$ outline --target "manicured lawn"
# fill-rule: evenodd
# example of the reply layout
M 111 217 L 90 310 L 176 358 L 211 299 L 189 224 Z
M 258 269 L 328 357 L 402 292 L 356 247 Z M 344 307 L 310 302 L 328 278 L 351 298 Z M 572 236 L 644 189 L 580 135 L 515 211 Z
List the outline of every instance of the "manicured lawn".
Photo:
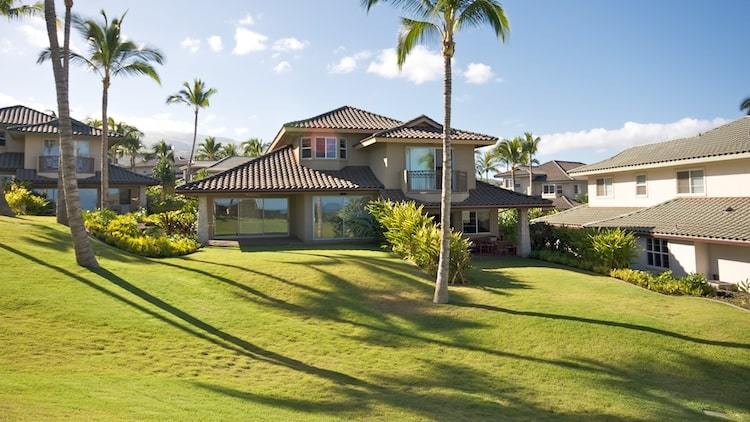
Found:
M 618 281 L 519 259 L 480 260 L 471 274 L 471 286 L 452 288 L 453 305 L 431 306 L 432 284 L 418 270 L 377 249 L 341 247 L 260 251 L 210 247 L 186 258 L 155 260 L 138 258 L 96 243 L 104 269 L 96 273 L 74 266 L 66 232 L 47 218 L 0 218 L 0 419 L 288 419 L 313 418 L 322 420 L 358 418 L 389 420 L 432 419 L 609 419 L 703 419 L 706 408 L 723 412 L 733 419 L 750 419 L 750 313 L 721 304 L 693 298 L 661 296 Z

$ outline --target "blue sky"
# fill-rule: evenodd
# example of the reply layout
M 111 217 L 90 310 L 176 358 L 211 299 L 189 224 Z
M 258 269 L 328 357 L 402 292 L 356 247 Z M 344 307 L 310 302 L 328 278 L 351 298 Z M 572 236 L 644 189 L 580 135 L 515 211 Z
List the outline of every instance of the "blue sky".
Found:
M 541 159 L 555 158 L 596 161 L 630 145 L 692 134 L 741 116 L 737 104 L 750 93 L 750 56 L 745 50 L 747 18 L 750 14 L 750 1 L 604 1 L 510 0 L 503 2 L 513 26 L 509 42 L 500 45 L 488 29 L 466 31 L 458 37 L 454 73 L 454 126 L 507 138 L 529 130 L 543 137 Z M 181 82 L 198 76 L 219 90 L 200 122 L 200 133 L 241 139 L 256 135 L 270 141 L 283 122 L 318 114 L 346 103 L 405 120 L 424 113 L 442 119 L 442 78 L 440 60 L 435 44 L 417 51 L 402 73 L 396 73 L 391 50 L 395 44 L 400 11 L 382 4 L 367 14 L 355 0 L 297 1 L 221 1 L 221 9 L 210 2 L 186 1 L 76 1 L 74 11 L 91 16 L 103 7 L 112 15 L 128 10 L 124 31 L 129 38 L 162 48 L 168 60 L 160 70 L 162 86 L 145 79 L 121 79 L 114 81 L 110 96 L 110 113 L 149 132 L 191 131 L 191 113 L 184 107 L 164 105 L 165 97 L 178 89 Z M 0 50 L 4 64 L 0 69 L 0 105 L 20 102 L 39 108 L 56 104 L 50 67 L 35 65 L 35 57 L 46 36 L 41 21 L 0 22 Z M 78 118 L 99 114 L 100 84 L 95 76 L 80 69 L 71 69 L 71 105 Z

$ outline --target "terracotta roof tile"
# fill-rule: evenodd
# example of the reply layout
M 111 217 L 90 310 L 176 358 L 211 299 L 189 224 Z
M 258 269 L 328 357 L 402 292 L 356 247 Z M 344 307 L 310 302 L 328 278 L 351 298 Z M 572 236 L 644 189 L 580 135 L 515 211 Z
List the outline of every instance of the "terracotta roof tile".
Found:
M 342 129 L 352 129 L 377 131 L 393 127 L 401 123 L 399 120 L 377 114 L 350 106 L 343 106 L 338 108 L 316 116 L 306 119 L 285 123 L 284 127 L 309 128 Z
M 30 133 L 57 134 L 60 132 L 58 128 L 59 122 L 58 118 L 47 122 L 26 125 L 12 126 L 8 127 L 7 129 L 12 131 Z M 92 127 L 74 119 L 72 119 L 72 130 L 74 136 L 102 136 L 102 129 Z M 112 137 L 118 137 L 120 136 L 112 131 L 109 136 Z
M 122 185 L 142 185 L 151 186 L 158 185 L 159 181 L 153 178 L 135 173 L 118 166 L 110 165 L 109 181 L 111 185 L 115 186 Z M 57 179 L 45 177 L 37 174 L 36 170 L 30 169 L 18 169 L 15 176 L 18 180 L 31 183 L 45 185 L 57 185 Z M 98 172 L 93 176 L 83 178 L 78 180 L 79 185 L 98 185 L 100 182 L 100 173 Z
M 551 201 L 535 196 L 530 196 L 504 189 L 486 182 L 476 181 L 477 186 L 476 189 L 469 190 L 469 195 L 466 200 L 459 202 L 452 202 L 452 207 L 457 208 L 497 208 L 520 207 L 549 207 L 552 205 Z M 416 200 L 408 197 L 400 190 L 396 189 L 382 190 L 381 197 L 397 202 L 406 201 L 412 201 L 423 205 L 427 208 L 439 208 L 440 202 L 428 202 Z
M 554 214 L 545 216 L 532 220 L 532 223 L 545 223 L 558 226 L 578 227 L 582 227 L 590 224 L 609 219 L 643 209 L 638 207 L 591 207 L 587 204 L 585 204 Z
M 443 133 L 443 126 L 429 117 L 423 115 L 402 124 L 375 133 L 359 142 L 363 143 L 370 139 L 377 138 L 400 139 L 431 139 L 438 140 L 442 139 Z M 490 143 L 495 143 L 498 139 L 492 136 L 454 128 L 451 128 L 451 139 L 461 141 L 482 141 Z
M 55 119 L 55 117 L 38 111 L 22 105 L 16 105 L 7 107 L 0 108 L 0 124 L 9 125 L 25 125 L 42 123 L 50 121 Z
M 580 162 L 576 162 L 555 160 L 552 160 L 533 167 L 534 179 L 542 181 L 563 181 L 572 180 L 572 177 L 569 176 L 568 172 L 578 167 L 584 166 L 586 164 Z M 528 166 L 520 166 L 516 169 L 515 174 L 516 178 L 525 176 L 528 177 Z M 509 177 L 511 176 L 510 171 L 506 171 L 498 174 L 494 177 L 498 178 Z

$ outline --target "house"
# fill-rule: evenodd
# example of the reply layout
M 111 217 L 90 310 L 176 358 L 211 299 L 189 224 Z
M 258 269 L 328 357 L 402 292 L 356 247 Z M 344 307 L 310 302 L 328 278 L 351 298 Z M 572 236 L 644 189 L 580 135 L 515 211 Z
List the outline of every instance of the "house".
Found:
M 589 203 L 557 214 L 533 220 L 556 225 L 582 227 L 619 227 L 638 234 L 641 251 L 633 263 L 633 267 L 658 271 L 669 269 L 676 274 L 703 273 L 708 279 L 735 283 L 750 278 L 750 117 L 745 117 L 693 137 L 634 147 L 595 164 L 578 167 L 570 172 L 573 177 L 587 177 Z
M 153 175 L 153 171 L 156 166 L 159 162 L 159 158 L 150 158 L 135 162 L 135 167 L 131 170 L 135 173 L 149 177 Z M 174 163 L 174 170 L 175 178 L 182 175 L 179 169 L 182 166 L 187 164 L 187 160 L 180 157 L 176 157 Z M 120 165 L 123 167 L 129 168 L 129 163 Z
M 58 198 L 57 193 L 59 158 L 59 141 L 58 120 L 54 116 L 20 105 L 0 108 L 0 177 L 16 180 L 27 184 L 36 192 L 44 195 L 53 202 Z M 100 174 L 96 169 L 100 168 L 101 130 L 87 125 L 77 120 L 72 120 L 78 183 L 82 208 L 89 210 L 97 208 L 99 201 Z M 159 182 L 152 178 L 136 174 L 120 167 L 110 164 L 109 179 L 110 177 L 109 202 L 113 209 L 124 212 L 146 206 L 146 188 Z
M 513 186 L 513 178 L 510 171 L 497 174 L 495 178 L 501 179 L 503 187 L 518 192 L 525 192 L 531 195 L 538 195 L 551 200 L 556 209 L 563 210 L 580 205 L 580 201 L 586 194 L 586 183 L 585 178 L 575 178 L 570 175 L 570 171 L 586 164 L 580 162 L 556 160 L 552 160 L 532 168 L 532 188 L 530 193 L 528 189 L 529 181 L 529 169 L 527 165 L 519 166 L 515 171 L 515 186 Z
M 349 216 L 361 215 L 367 201 L 380 197 L 396 200 L 409 199 L 424 205 L 428 212 L 438 216 L 442 175 L 442 125 L 424 115 L 405 122 L 349 106 L 344 106 L 317 116 L 284 124 L 265 154 L 223 172 L 178 187 L 176 191 L 199 198 L 199 240 L 247 237 L 294 237 L 306 242 L 337 240 L 357 238 Z M 530 247 L 528 232 L 528 207 L 551 207 L 548 200 L 509 191 L 474 179 L 474 149 L 494 144 L 497 138 L 453 128 L 452 224 L 469 236 L 498 236 L 497 208 L 516 208 L 520 210 L 520 254 L 528 254 Z

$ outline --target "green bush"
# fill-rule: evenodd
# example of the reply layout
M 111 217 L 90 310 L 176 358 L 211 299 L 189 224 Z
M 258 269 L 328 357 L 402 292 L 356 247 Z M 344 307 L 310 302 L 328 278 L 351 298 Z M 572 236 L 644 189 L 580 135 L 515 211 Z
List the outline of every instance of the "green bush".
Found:
M 20 215 L 50 215 L 54 209 L 51 203 L 45 197 L 35 193 L 23 185 L 12 183 L 7 186 L 5 194 L 5 198 L 9 206 L 14 213 Z
M 609 268 L 626 268 L 635 256 L 638 245 L 636 237 L 632 232 L 626 232 L 618 228 L 608 230 L 601 230 L 590 236 L 590 243 L 596 259 L 605 266 Z
M 623 268 L 621 269 L 614 269 L 610 272 L 610 276 L 644 288 L 664 294 L 675 295 L 685 295 L 704 296 L 711 295 L 715 292 L 708 284 L 705 278 L 702 274 L 693 273 L 683 277 L 675 277 L 671 271 L 666 271 L 656 275 L 643 271 Z
M 564 252 L 546 249 L 532 251 L 530 257 L 536 259 L 560 264 L 602 274 L 609 274 L 609 268 L 595 262 L 587 260 L 582 260 Z
M 548 260 L 543 257 L 552 257 L 557 260 L 551 261 L 561 263 L 560 254 L 567 256 L 565 264 L 597 272 L 608 273 L 610 269 L 627 267 L 637 250 L 638 246 L 637 239 L 634 234 L 617 229 L 602 229 L 554 227 L 544 223 L 538 223 L 530 225 L 530 231 L 532 250 L 557 252 L 553 254 L 535 254 L 539 259 Z
M 417 206 L 414 202 L 410 201 L 395 203 L 390 201 L 378 200 L 370 203 L 367 209 L 378 223 L 385 239 L 392 251 L 402 258 L 412 262 L 432 276 L 436 276 L 438 267 L 440 248 L 440 230 L 431 217 L 424 212 L 423 206 Z M 467 272 L 471 264 L 471 259 L 468 239 L 464 238 L 461 233 L 452 230 L 450 240 L 449 283 L 461 283 L 466 281 Z
M 197 200 L 193 198 L 189 198 L 183 195 L 170 192 L 161 186 L 152 186 L 147 189 L 147 209 L 149 214 L 154 214 L 172 211 L 180 211 L 197 212 Z

